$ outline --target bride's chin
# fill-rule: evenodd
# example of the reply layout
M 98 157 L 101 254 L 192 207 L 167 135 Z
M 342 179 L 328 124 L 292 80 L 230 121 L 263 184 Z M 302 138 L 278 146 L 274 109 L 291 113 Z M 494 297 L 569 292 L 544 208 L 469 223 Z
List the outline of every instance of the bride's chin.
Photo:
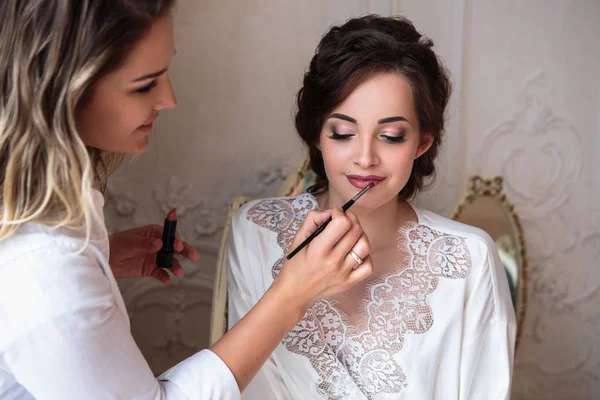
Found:
M 370 201 L 363 206 L 369 210 L 374 211 L 378 210 L 392 204 L 397 204 L 399 200 L 398 196 L 399 195 L 395 194 L 391 196 L 380 197 L 372 199 L 367 199 Z

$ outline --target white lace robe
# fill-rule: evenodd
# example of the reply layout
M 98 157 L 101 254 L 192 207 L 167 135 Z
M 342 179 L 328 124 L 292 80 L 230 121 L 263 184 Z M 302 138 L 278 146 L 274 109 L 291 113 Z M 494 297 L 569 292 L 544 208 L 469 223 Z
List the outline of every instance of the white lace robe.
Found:
M 332 400 L 389 399 L 509 399 L 516 328 L 515 318 L 505 274 L 492 241 L 483 231 L 442 217 L 431 212 L 415 208 L 419 221 L 398 229 L 399 260 L 389 273 L 368 283 L 362 303 L 365 322 L 359 327 L 353 326 L 336 302 L 330 299 L 318 302 L 309 309 L 300 323 L 289 333 L 242 395 L 243 399 L 328 399 Z M 229 326 L 235 324 L 257 303 L 279 272 L 293 237 L 308 211 L 319 208 L 316 200 L 310 193 L 295 197 L 259 200 L 248 203 L 234 215 L 228 244 Z

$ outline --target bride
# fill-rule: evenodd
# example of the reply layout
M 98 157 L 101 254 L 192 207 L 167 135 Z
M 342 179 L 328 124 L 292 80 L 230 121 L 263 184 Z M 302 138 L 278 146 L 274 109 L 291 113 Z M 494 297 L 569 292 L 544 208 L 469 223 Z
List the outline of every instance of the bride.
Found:
M 485 232 L 413 206 L 410 202 L 435 172 L 434 161 L 440 149 L 444 131 L 444 112 L 451 92 L 448 75 L 432 48 L 434 43 L 417 32 L 408 19 L 365 16 L 331 28 L 318 45 L 297 97 L 296 129 L 309 150 L 310 161 L 317 180 L 308 192 L 295 197 L 266 199 L 249 202 L 234 215 L 228 246 L 229 314 L 231 327 L 255 305 L 277 276 L 295 233 L 309 210 L 339 207 L 370 183 L 375 184 L 352 208 L 370 241 L 373 273 L 368 279 L 342 293 L 316 303 L 307 309 L 303 319 L 286 337 L 242 395 L 249 399 L 509 399 L 516 325 L 506 277 L 492 241 Z M 362 256 L 356 247 L 352 256 L 359 265 Z

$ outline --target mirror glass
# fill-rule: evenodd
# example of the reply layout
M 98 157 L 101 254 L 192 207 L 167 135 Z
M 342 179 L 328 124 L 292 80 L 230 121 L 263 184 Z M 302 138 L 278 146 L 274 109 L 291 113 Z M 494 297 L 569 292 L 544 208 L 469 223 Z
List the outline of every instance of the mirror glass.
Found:
M 495 243 L 498 249 L 499 254 L 507 276 L 513 302 L 516 308 L 518 297 L 518 290 L 520 282 L 520 271 L 522 268 L 522 263 L 517 249 L 518 235 L 511 222 L 511 214 L 507 211 L 499 200 L 493 197 L 477 197 L 471 203 L 464 207 L 461 213 L 455 219 L 460 222 L 477 227 L 487 232 Z

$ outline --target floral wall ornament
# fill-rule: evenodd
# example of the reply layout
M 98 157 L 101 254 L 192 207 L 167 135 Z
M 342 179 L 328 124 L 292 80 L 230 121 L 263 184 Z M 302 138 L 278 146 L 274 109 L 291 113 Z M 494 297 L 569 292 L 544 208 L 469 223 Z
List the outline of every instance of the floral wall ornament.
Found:
M 535 71 L 525 80 L 521 92 L 519 107 L 510 119 L 497 125 L 486 134 L 477 157 L 476 170 L 486 175 L 501 174 L 505 180 L 507 192 L 513 201 L 525 215 L 541 216 L 552 212 L 564 204 L 573 193 L 580 178 L 583 165 L 583 145 L 579 134 L 574 127 L 548 105 L 546 96 L 551 91 L 545 73 L 541 71 Z
M 166 215 L 171 209 L 176 208 L 179 218 L 184 217 L 187 212 L 203 205 L 203 200 L 198 196 L 199 192 L 192 184 L 180 182 L 180 179 L 176 176 L 171 176 L 164 187 L 155 186 L 153 190 L 154 196 L 159 207 L 161 213 Z

